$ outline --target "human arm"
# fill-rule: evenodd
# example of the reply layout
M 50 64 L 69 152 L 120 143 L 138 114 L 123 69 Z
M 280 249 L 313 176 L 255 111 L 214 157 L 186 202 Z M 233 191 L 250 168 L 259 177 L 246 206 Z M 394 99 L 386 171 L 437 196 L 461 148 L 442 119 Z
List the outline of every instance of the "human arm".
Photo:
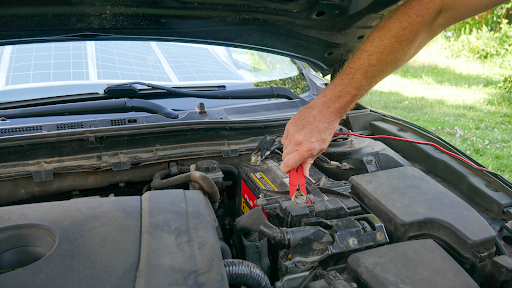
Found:
M 478 13 L 489 9 L 507 1 L 499 0 L 482 1 L 478 0 L 409 0 L 394 11 L 374 30 L 353 56 L 338 76 L 312 102 L 301 109 L 289 122 L 285 130 L 282 141 L 284 145 L 282 171 L 286 172 L 303 163 L 305 173 L 309 173 L 309 168 L 316 157 L 325 151 L 340 120 L 354 105 L 363 96 L 380 81 L 407 62 L 423 48 L 428 42 L 445 29 L 451 25 Z

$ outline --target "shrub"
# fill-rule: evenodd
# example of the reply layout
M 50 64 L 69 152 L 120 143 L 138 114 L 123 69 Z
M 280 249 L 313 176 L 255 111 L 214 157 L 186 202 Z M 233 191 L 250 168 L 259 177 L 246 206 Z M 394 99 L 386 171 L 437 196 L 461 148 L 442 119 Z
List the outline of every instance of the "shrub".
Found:
M 462 35 L 454 41 L 451 41 L 450 48 L 454 55 L 459 57 L 463 56 L 467 58 L 474 59 L 474 58 L 484 60 L 497 57 L 509 56 L 512 51 L 512 28 L 508 25 L 506 20 L 503 20 L 501 31 L 489 31 L 484 25 L 484 28 L 477 30 L 475 29 L 471 34 L 465 35 L 467 34 Z
M 445 35 L 450 38 L 457 39 L 463 35 L 471 35 L 475 31 L 480 31 L 485 29 L 492 32 L 499 32 L 502 28 L 503 21 L 508 19 L 510 11 L 512 7 L 512 2 L 508 2 L 475 16 L 455 24 L 445 30 Z
M 450 41 L 448 47 L 451 51 L 453 56 L 458 57 L 462 57 L 475 60 L 484 60 L 499 67 L 505 71 L 512 71 L 512 28 L 508 22 L 512 6 L 512 2 L 509 2 L 453 25 L 444 31 L 443 35 Z M 512 97 L 512 74 L 508 73 L 498 76 L 502 79 L 496 88 L 501 89 L 500 98 L 503 98 L 501 102 L 509 104 Z

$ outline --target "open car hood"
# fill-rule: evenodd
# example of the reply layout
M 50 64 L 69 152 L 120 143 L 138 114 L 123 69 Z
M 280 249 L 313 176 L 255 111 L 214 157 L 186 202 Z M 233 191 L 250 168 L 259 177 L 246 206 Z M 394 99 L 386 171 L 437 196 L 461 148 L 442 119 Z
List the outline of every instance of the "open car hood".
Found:
M 400 0 L 325 0 L 321 1 L 301 0 L 280 1 L 276 0 L 258 1 L 227 0 L 219 1 L 175 1 L 129 0 L 117 1 L 95 0 L 83 1 L 71 0 L 65 1 L 39 0 L 37 1 L 14 1 L 3 4 L 0 10 L 0 45 L 53 41 L 128 39 L 178 40 L 236 46 L 280 54 L 299 59 L 315 65 L 324 75 L 339 70 L 350 54 L 357 48 L 359 44 Z

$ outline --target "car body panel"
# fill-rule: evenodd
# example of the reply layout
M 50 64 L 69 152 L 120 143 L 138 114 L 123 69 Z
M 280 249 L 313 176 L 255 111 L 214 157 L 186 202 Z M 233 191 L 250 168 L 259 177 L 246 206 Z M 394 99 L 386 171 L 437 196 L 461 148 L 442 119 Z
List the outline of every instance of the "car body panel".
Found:
M 157 1 L 134 0 L 130 1 L 28 1 L 5 3 L 0 11 L 0 45 L 55 41 L 87 40 L 154 40 L 192 42 L 235 46 L 280 54 L 297 58 L 313 64 L 325 74 L 339 70 L 348 57 L 383 18 L 400 1 L 396 0 L 378 0 L 312 1 L 303 0 L 291 1 Z

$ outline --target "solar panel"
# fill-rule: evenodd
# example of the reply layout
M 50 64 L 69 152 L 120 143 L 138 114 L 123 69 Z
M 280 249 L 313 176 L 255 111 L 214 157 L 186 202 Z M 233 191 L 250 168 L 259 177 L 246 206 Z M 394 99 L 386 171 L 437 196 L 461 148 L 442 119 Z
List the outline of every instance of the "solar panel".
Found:
M 225 56 L 232 57 L 228 51 L 223 55 L 223 47 L 164 42 L 159 43 L 135 41 L 90 41 L 82 42 L 41 43 L 36 44 L 14 45 L 7 49 L 0 46 L 0 54 L 7 53 L 6 73 L 5 84 L 7 86 L 36 83 L 67 81 L 85 81 L 108 80 L 162 82 L 229 81 L 247 81 Z
M 94 42 L 95 47 L 96 59 L 97 76 L 99 80 L 153 81 L 172 82 L 150 42 L 142 42 L 124 41 L 120 42 L 107 41 L 103 42 Z
M 6 86 L 34 83 L 65 81 L 82 81 L 89 80 L 86 43 L 84 42 L 66 42 L 64 43 L 50 43 L 34 44 L 16 45 L 12 46 L 6 78 Z
M 221 61 L 206 47 L 201 47 L 196 45 L 160 42 L 157 45 L 165 59 L 168 63 L 170 67 L 180 81 L 197 81 L 228 80 L 244 80 L 242 77 L 227 66 Z

